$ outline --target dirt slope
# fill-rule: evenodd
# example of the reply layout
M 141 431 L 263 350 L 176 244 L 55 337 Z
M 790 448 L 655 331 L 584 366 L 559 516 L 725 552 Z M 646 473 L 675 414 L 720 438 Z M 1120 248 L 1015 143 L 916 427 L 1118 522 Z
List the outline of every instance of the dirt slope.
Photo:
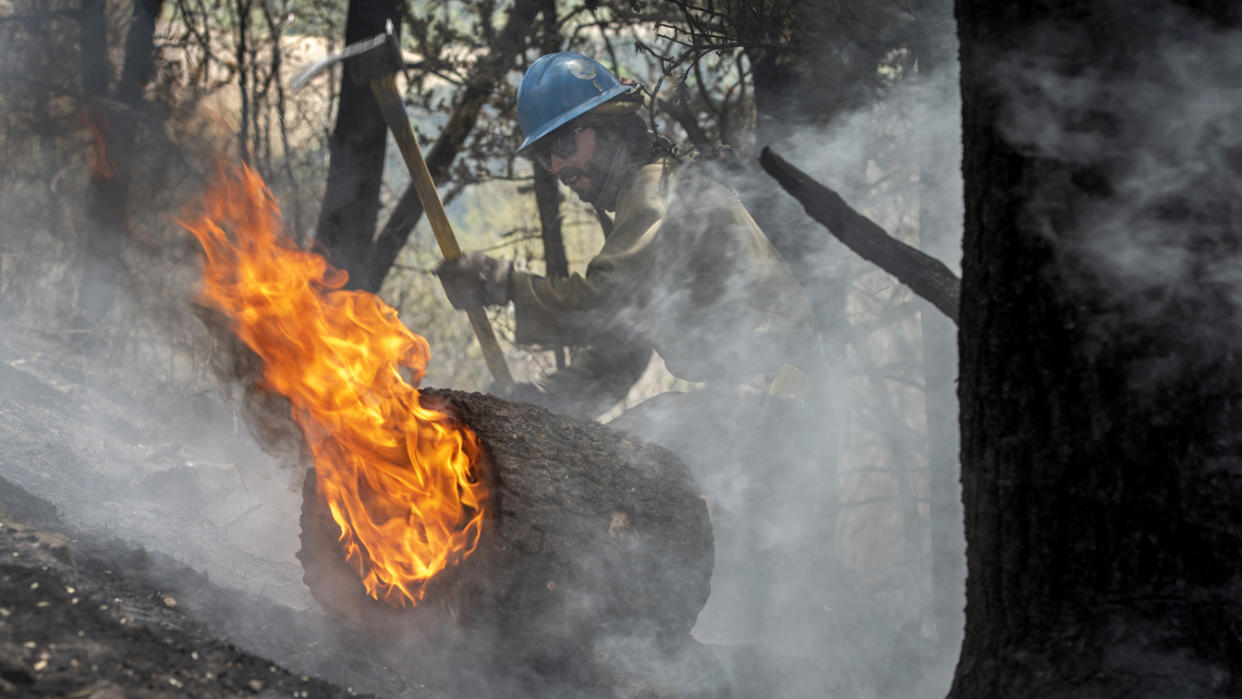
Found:
M 222 640 L 188 614 L 173 590 L 208 585 L 204 576 L 184 568 L 177 577 L 165 576 L 159 585 L 148 576 L 159 567 L 146 552 L 103 542 L 80 540 L 66 534 L 49 504 L 0 479 L 0 693 L 22 696 L 140 697 L 174 695 L 191 697 L 248 696 L 339 697 L 352 693 L 319 679 L 295 673 Z M 22 513 L 33 526 L 12 513 Z
M 161 397 L 87 362 L 58 340 L 27 331 L 0 319 L 0 481 L 0 696 L 324 696 L 371 695 L 420 698 L 452 695 L 427 688 L 417 673 L 399 672 L 322 615 L 301 582 L 301 567 L 295 559 L 299 494 L 285 483 L 300 480 L 301 473 L 258 451 L 214 394 Z

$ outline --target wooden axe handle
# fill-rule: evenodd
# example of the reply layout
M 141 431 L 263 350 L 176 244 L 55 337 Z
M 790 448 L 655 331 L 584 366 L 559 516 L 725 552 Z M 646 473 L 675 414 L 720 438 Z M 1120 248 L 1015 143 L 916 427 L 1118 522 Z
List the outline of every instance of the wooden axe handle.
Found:
M 385 120 L 404 159 L 432 230 L 445 259 L 452 260 L 461 256 L 462 252 L 453 232 L 445 211 L 396 87 L 394 73 L 370 79 L 370 86 L 378 102 Z M 514 383 L 500 346 L 483 307 L 465 309 L 483 352 L 486 362 L 495 382 L 503 389 Z

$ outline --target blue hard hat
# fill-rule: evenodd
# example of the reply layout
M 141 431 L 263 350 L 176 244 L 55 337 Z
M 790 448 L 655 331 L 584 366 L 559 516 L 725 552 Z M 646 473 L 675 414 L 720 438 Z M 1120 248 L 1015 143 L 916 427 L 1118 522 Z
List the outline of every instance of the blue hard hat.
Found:
M 622 85 L 613 74 L 595 60 L 574 52 L 561 52 L 541 56 L 527 69 L 518 87 L 517 106 L 519 123 L 526 138 L 517 151 L 521 153 L 557 128 L 620 95 L 639 88 L 633 85 Z

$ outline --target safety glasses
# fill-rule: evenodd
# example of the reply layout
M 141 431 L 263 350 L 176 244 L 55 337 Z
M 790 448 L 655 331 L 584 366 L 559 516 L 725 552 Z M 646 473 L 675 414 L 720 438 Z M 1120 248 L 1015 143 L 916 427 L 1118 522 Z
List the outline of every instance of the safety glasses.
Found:
M 577 135 L 589 127 L 578 125 L 572 127 L 559 129 L 545 138 L 544 142 L 533 148 L 532 158 L 545 169 L 551 171 L 551 156 L 555 155 L 562 160 L 570 158 L 577 152 Z

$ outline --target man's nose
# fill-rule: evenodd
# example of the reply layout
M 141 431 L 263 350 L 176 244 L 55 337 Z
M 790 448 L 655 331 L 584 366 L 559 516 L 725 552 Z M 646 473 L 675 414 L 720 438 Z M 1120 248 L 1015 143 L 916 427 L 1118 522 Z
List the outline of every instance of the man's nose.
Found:
M 549 172 L 554 175 L 558 175 L 560 171 L 564 168 L 567 163 L 567 160 L 560 158 L 553 152 L 549 157 Z

